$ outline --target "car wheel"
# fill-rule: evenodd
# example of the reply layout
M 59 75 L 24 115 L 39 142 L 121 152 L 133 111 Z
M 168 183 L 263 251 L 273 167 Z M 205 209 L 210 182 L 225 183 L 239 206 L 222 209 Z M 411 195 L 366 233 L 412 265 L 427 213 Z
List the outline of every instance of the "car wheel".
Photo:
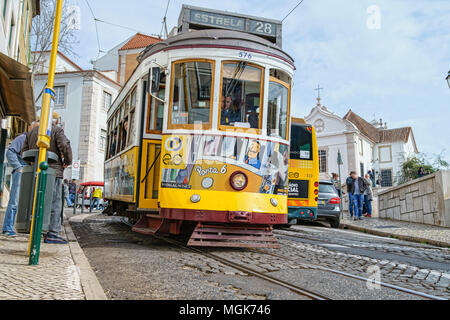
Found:
M 338 218 L 339 219 L 335 219 L 329 220 L 330 226 L 333 228 L 339 228 L 340 224 L 340 219 Z

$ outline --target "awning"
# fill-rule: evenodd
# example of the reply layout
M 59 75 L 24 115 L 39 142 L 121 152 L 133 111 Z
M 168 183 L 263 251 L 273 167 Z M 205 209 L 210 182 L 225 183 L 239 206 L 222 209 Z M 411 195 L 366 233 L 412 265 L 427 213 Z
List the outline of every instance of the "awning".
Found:
M 36 119 L 36 115 L 34 101 L 34 96 L 32 84 L 32 74 L 29 68 L 9 57 L 1 53 L 0 54 L 0 109 L 2 117 L 11 116 L 15 116 L 19 117 L 29 124 Z

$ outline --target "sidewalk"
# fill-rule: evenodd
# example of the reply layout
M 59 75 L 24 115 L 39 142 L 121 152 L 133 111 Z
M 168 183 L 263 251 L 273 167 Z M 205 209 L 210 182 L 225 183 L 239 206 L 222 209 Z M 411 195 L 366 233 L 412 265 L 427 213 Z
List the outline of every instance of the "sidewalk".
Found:
M 444 247 L 450 247 L 450 228 L 441 227 L 429 225 L 399 221 L 384 219 L 380 219 L 376 217 L 369 218 L 365 218 L 362 220 L 353 221 L 349 220 L 347 213 L 344 213 L 344 219 L 340 221 L 342 227 L 371 234 L 388 237 L 393 237 L 403 240 L 422 243 L 426 243 L 432 245 Z
M 29 236 L 20 234 L 17 238 L 10 238 L 0 235 L 0 300 L 103 300 L 107 298 L 76 239 L 66 219 L 64 223 L 63 233 L 70 243 L 63 245 L 53 245 L 41 243 L 39 266 L 29 266 L 27 254 Z M 0 224 L 2 226 L 5 212 L 3 208 L 0 212 Z

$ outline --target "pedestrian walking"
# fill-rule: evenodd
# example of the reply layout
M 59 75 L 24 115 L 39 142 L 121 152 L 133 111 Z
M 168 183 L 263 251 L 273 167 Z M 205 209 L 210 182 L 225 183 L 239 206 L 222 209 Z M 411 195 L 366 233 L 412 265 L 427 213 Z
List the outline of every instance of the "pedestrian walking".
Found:
M 364 206 L 366 210 L 366 214 L 365 216 L 369 218 L 372 216 L 372 209 L 373 193 L 370 176 L 371 175 L 367 174 L 365 176 L 366 183 L 367 185 L 365 190 L 363 194 L 364 194 Z
M 93 201 L 91 205 L 91 210 L 95 205 L 97 211 L 98 210 L 99 210 L 100 199 L 102 198 L 102 192 L 101 188 L 97 188 L 93 193 Z
M 10 196 L 5 214 L 3 226 L 2 230 L 2 234 L 10 237 L 14 237 L 17 235 L 14 229 L 15 219 L 18 207 L 18 201 L 20 189 L 21 179 L 23 167 L 27 165 L 23 160 L 21 155 L 21 151 L 26 137 L 26 131 L 13 140 L 10 144 L 6 152 L 6 156 L 8 163 L 13 169 L 11 176 L 11 181 Z M 37 126 L 40 122 L 36 121 L 31 124 L 30 130 Z
M 51 133 L 50 146 L 48 151 L 55 153 L 58 157 L 57 162 L 48 165 L 57 172 L 54 186 L 50 222 L 49 231 L 45 237 L 44 242 L 52 244 L 63 244 L 68 242 L 64 238 L 59 235 L 61 231 L 61 226 L 62 186 L 64 169 L 72 164 L 72 151 L 69 139 L 65 136 L 64 131 L 61 127 L 57 126 L 59 117 L 59 115 L 54 111 Z M 36 148 L 40 128 L 36 127 L 27 134 L 22 150 L 22 153 L 30 149 Z
M 73 203 L 74 205 L 76 193 L 76 180 L 74 179 L 72 179 L 68 186 L 69 188 L 69 197 L 71 201 L 72 205 Z
M 348 193 L 349 209 L 350 218 L 353 219 L 354 213 L 354 206 L 352 192 L 351 193 L 352 188 L 353 180 L 350 173 L 346 180 L 347 192 Z
M 341 196 L 341 184 L 339 179 L 339 175 L 336 173 L 332 173 L 332 181 L 334 185 L 338 192 L 339 196 Z
M 73 205 L 73 203 L 70 198 L 69 185 L 69 183 L 67 179 L 64 179 L 63 184 L 63 191 L 64 197 L 67 207 L 72 207 Z
M 352 200 L 354 207 L 354 220 L 362 220 L 363 203 L 364 197 L 364 192 L 367 188 L 367 184 L 365 179 L 358 176 L 358 174 L 354 171 L 353 170 L 350 174 L 351 179 L 350 190 L 350 191 L 352 195 Z

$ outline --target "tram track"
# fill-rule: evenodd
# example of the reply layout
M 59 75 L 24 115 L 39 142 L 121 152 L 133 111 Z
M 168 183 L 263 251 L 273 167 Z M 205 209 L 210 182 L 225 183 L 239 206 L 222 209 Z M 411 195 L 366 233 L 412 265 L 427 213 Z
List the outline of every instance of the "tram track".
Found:
M 159 240 L 189 251 L 197 253 L 217 261 L 227 266 L 256 277 L 280 286 L 290 290 L 293 292 L 311 299 L 314 300 L 333 300 L 326 296 L 301 287 L 294 285 L 282 280 L 252 269 L 246 266 L 237 263 L 225 258 L 221 257 L 216 254 L 194 247 L 189 247 L 183 242 L 168 238 L 156 235 L 151 235 L 155 238 Z M 132 226 L 129 222 L 122 218 L 123 223 L 132 228 Z
M 312 269 L 316 269 L 328 272 L 359 280 L 366 282 L 370 282 L 373 284 L 375 284 L 398 291 L 418 296 L 432 300 L 442 300 L 446 301 L 447 299 L 440 297 L 428 294 L 414 290 L 379 281 L 371 279 L 341 271 L 321 266 L 301 262 L 302 266 L 311 268 Z M 292 257 L 288 257 L 277 254 L 256 249 L 252 249 L 257 253 L 266 254 L 277 258 L 282 259 L 293 262 Z
M 362 246 L 356 246 L 348 243 L 343 244 L 329 239 L 323 240 L 315 239 L 305 234 L 300 231 L 289 229 L 280 229 L 276 230 L 275 234 L 280 235 L 286 238 L 291 238 L 302 239 L 306 243 L 321 246 L 327 247 L 324 243 L 340 246 L 352 249 L 359 252 L 353 254 L 363 255 L 368 256 L 363 252 L 371 252 L 375 256 L 384 255 L 384 257 L 389 256 L 391 260 L 396 260 L 395 257 L 400 263 L 402 259 L 421 267 L 428 268 L 431 264 L 433 267 L 433 269 L 447 271 L 449 267 L 445 268 L 447 264 L 443 262 L 426 260 L 422 258 L 409 255 L 397 252 L 392 252 L 380 250 L 374 248 Z M 338 251 L 344 252 L 346 251 L 339 250 Z M 412 248 L 417 249 L 417 246 Z M 358 242 L 364 242 L 359 240 L 358 240 Z
M 183 242 L 170 238 L 154 235 L 153 236 L 154 238 L 185 250 L 188 250 L 212 259 L 232 268 L 288 289 L 298 294 L 309 298 L 313 300 L 334 300 L 327 296 L 289 283 L 285 281 L 258 271 L 215 254 L 195 247 L 189 247 Z M 261 249 L 247 249 L 251 252 L 270 256 L 290 262 L 299 263 L 302 267 L 319 270 L 362 281 L 397 291 L 409 294 L 431 300 L 441 300 L 446 301 L 447 299 L 411 289 L 406 288 L 380 281 L 337 270 L 330 268 L 298 261 L 293 258 L 270 252 L 265 251 Z M 121 221 L 128 226 L 133 226 L 124 219 Z

